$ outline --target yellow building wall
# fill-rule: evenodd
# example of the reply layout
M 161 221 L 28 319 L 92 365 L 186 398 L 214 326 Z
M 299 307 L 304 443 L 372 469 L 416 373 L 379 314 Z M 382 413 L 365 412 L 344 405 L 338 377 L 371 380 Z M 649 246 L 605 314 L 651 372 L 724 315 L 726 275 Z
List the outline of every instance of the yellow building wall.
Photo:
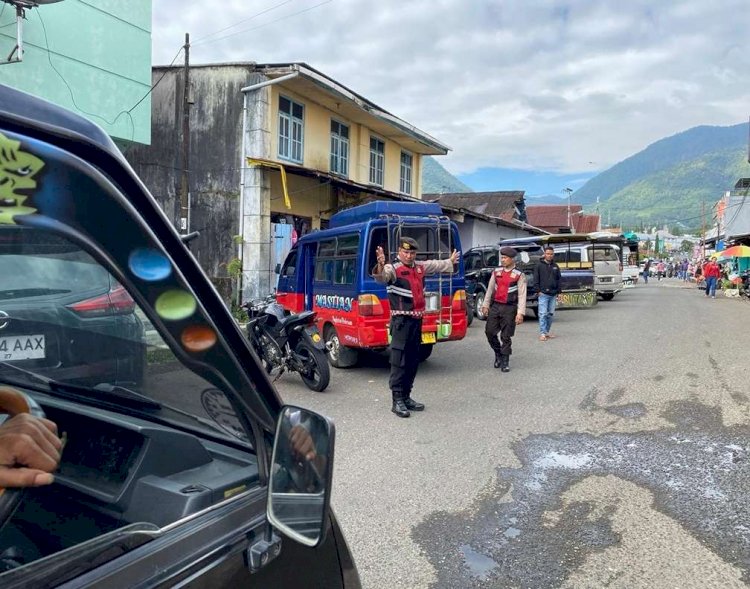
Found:
M 283 164 L 286 160 L 278 158 L 278 110 L 279 96 L 282 95 L 304 105 L 303 166 L 324 172 L 330 172 L 330 123 L 332 119 L 339 121 L 349 126 L 350 135 L 349 174 L 347 178 L 358 183 L 369 184 L 369 143 L 371 134 L 385 142 L 385 164 L 383 189 L 393 192 L 400 192 L 400 157 L 402 149 L 413 155 L 412 172 L 412 189 L 410 196 L 419 197 L 421 193 L 421 155 L 404 149 L 400 144 L 371 132 L 367 127 L 349 120 L 301 95 L 289 91 L 281 86 L 272 86 L 269 105 L 271 126 L 271 158 Z
M 335 212 L 332 192 L 330 184 L 322 184 L 319 179 L 305 177 L 293 174 L 287 174 L 287 184 L 289 196 L 291 203 L 291 209 L 287 209 L 284 200 L 280 173 L 275 170 L 268 170 L 271 187 L 271 212 L 294 215 L 300 217 L 307 217 L 311 219 L 311 229 L 319 229 L 321 216 L 328 219 Z

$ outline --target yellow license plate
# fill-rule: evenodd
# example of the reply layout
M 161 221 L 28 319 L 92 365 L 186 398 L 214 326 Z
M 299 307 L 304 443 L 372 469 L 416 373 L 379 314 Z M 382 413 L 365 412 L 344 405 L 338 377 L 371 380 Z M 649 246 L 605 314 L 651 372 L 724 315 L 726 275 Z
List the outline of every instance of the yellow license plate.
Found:
M 436 333 L 432 332 L 423 332 L 421 335 L 421 343 L 424 344 L 432 344 L 436 343 Z

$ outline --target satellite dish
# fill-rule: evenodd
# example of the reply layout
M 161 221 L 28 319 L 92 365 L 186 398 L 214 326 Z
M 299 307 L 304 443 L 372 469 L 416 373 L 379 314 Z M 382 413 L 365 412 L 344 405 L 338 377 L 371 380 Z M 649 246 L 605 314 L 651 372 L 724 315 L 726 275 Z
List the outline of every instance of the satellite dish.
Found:
M 38 7 L 44 5 L 56 3 L 63 0 L 2 0 L 5 4 L 9 4 L 15 7 L 16 11 L 16 45 L 4 61 L 0 61 L 0 65 L 14 63 L 18 63 L 22 61 L 24 52 L 23 45 L 23 21 L 25 17 L 25 10 Z

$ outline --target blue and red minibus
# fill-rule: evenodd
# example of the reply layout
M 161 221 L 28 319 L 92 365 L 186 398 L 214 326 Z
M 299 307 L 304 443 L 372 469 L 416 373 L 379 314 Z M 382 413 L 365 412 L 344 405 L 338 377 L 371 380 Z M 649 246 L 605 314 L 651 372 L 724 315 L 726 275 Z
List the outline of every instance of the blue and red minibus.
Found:
M 446 259 L 454 249 L 461 250 L 457 226 L 442 214 L 440 206 L 435 203 L 375 201 L 339 212 L 332 216 L 327 229 L 315 231 L 300 238 L 291 250 L 280 269 L 277 287 L 277 301 L 293 313 L 309 310 L 317 311 L 318 326 L 328 345 L 330 362 L 333 366 L 343 368 L 355 365 L 360 350 L 384 350 L 388 347 L 390 311 L 385 285 L 377 283 L 371 274 L 376 264 L 376 248 L 381 245 L 395 261 L 397 240 L 407 236 L 416 239 L 419 245 L 417 259 Z M 452 274 L 439 274 L 425 278 L 426 312 L 424 316 L 420 357 L 423 361 L 430 355 L 436 343 L 459 340 L 466 335 L 467 319 L 463 261 L 458 261 Z

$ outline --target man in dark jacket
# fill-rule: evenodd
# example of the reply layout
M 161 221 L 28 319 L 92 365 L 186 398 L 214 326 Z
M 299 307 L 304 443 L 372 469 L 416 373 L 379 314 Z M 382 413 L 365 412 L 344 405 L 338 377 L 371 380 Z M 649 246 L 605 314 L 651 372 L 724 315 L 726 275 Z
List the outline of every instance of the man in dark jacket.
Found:
M 559 267 L 554 261 L 554 250 L 550 244 L 544 247 L 544 255 L 535 267 L 533 272 L 534 282 L 538 291 L 538 312 L 540 336 L 540 341 L 546 341 L 551 338 L 550 331 L 554 313 L 556 298 L 561 291 L 561 272 Z

